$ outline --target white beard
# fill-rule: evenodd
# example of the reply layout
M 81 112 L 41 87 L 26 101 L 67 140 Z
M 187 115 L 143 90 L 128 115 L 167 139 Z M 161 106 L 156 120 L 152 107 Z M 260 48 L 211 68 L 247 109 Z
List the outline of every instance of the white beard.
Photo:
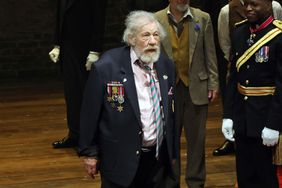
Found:
M 135 51 L 137 52 L 135 52 L 137 56 L 142 62 L 147 63 L 152 63 L 156 62 L 159 58 L 160 54 L 160 47 L 157 47 L 156 50 L 156 52 L 152 54 L 148 55 L 143 52 L 141 53 L 137 50 Z

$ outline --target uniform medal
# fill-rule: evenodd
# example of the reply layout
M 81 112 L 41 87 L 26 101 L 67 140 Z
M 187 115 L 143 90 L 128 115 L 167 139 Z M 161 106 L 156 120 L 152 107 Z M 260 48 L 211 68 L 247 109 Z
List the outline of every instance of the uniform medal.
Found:
M 256 36 L 256 34 L 252 33 L 251 32 L 249 39 L 247 40 L 248 46 L 250 46 L 254 44 L 254 39 Z
M 254 39 L 256 36 L 256 34 L 254 34 L 262 30 L 267 27 L 270 23 L 272 23 L 274 19 L 273 18 L 271 15 L 267 20 L 260 25 L 254 28 L 250 27 L 249 30 L 250 28 L 250 36 L 248 40 L 247 39 L 248 46 L 252 46 L 254 43 Z
M 267 62 L 269 58 L 269 46 L 263 46 L 259 51 L 255 53 L 255 62 L 260 63 Z
M 107 101 L 111 104 L 112 108 L 116 108 L 117 110 L 117 111 L 121 112 L 123 111 L 123 107 L 122 105 L 124 102 L 124 87 L 122 83 L 117 81 L 111 81 L 113 82 L 107 83 L 107 92 L 108 94 Z

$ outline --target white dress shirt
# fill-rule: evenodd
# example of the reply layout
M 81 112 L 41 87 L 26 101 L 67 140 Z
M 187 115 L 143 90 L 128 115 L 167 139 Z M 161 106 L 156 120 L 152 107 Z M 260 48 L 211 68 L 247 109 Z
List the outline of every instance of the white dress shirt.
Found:
M 138 100 L 139 107 L 140 111 L 143 135 L 142 146 L 151 146 L 155 145 L 156 141 L 156 127 L 154 113 L 154 108 L 152 99 L 151 95 L 150 80 L 150 76 L 148 72 L 143 69 L 138 65 L 135 63 L 138 59 L 137 55 L 136 54 L 132 48 L 130 50 L 130 55 L 131 61 L 134 77 L 136 88 Z M 159 81 L 157 77 L 156 72 L 151 73 L 153 74 L 158 92 L 160 95 L 160 90 Z M 149 64 L 148 65 L 152 70 L 153 68 L 153 63 Z M 161 97 L 160 100 L 161 102 Z

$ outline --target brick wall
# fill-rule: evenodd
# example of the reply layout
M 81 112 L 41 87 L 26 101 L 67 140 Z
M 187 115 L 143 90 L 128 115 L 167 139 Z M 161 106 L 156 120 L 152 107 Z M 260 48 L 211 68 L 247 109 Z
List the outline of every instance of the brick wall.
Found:
M 29 1 L 31 0 L 2 0 L 0 3 L 0 74 L 0 81 L 13 80 L 31 79 L 34 77 L 45 77 L 51 75 L 57 75 L 58 71 L 57 66 L 53 65 L 48 59 L 47 53 L 50 48 L 53 36 L 55 12 L 55 1 L 47 0 Z
M 40 79 L 59 78 L 60 74 L 59 65 L 53 63 L 49 60 L 48 53 L 51 49 L 53 44 L 53 37 L 55 25 L 56 4 L 56 0 L 39 0 L 35 1 L 29 0 L 1 0 L 0 5 L 0 82 L 37 80 Z M 108 0 L 108 12 L 106 20 L 107 22 L 104 47 L 107 49 L 120 45 L 122 32 L 124 27 L 123 23 L 124 17 L 127 13 L 126 0 Z

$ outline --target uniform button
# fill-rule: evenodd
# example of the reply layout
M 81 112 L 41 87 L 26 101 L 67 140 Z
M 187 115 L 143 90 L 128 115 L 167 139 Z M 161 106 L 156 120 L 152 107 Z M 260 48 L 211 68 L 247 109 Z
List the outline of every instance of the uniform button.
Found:
M 140 155 L 138 154 L 140 153 L 138 149 L 136 152 L 136 155 Z
M 246 80 L 245 83 L 248 84 L 249 84 L 249 80 Z
M 245 95 L 244 100 L 247 100 L 248 98 L 248 96 L 246 96 Z
M 142 133 L 142 131 L 139 131 L 138 134 L 141 135 Z
M 250 67 L 250 65 L 247 65 L 247 69 L 251 68 Z
M 237 57 L 238 53 L 238 52 L 236 52 L 235 54 Z

